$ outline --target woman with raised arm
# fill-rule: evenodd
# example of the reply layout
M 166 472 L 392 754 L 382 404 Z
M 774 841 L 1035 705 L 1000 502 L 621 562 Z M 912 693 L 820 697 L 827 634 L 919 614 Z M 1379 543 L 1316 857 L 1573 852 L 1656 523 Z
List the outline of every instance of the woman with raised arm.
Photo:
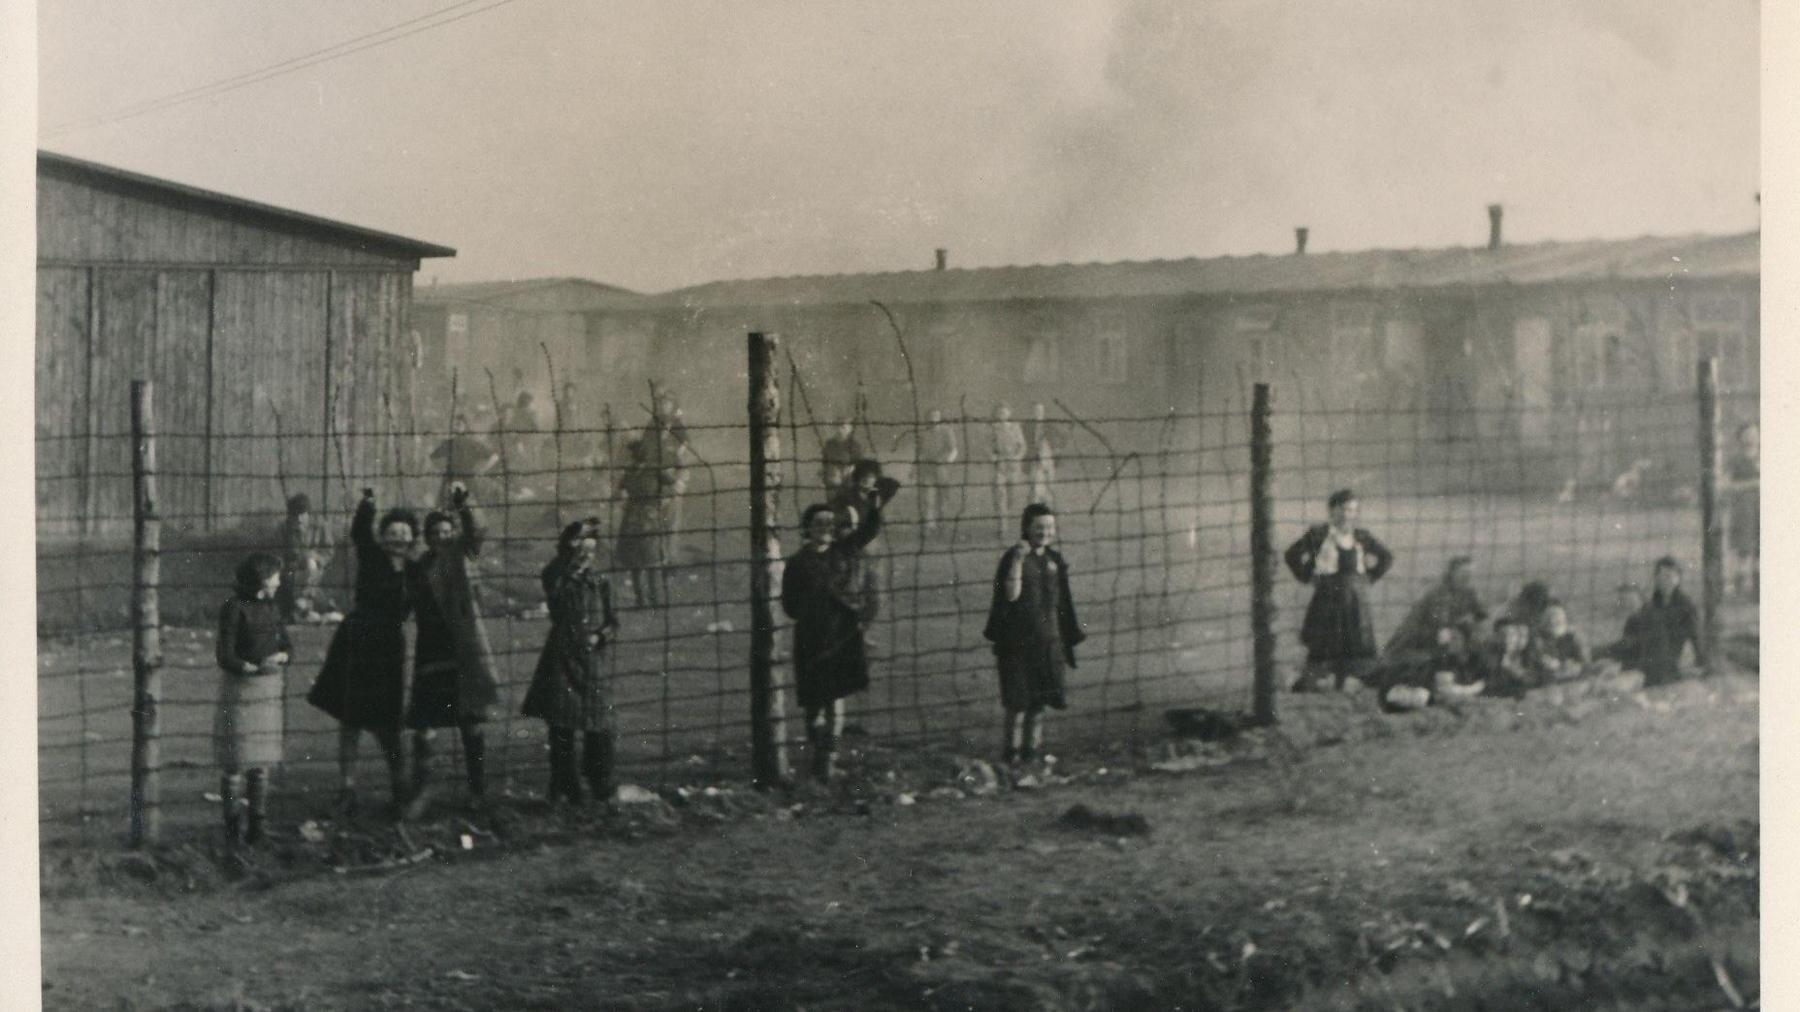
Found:
M 309 693 L 307 701 L 338 720 L 340 727 L 338 754 L 341 785 L 339 808 L 347 814 L 357 809 L 356 768 L 360 737 L 365 732 L 373 734 L 382 746 L 396 812 L 406 803 L 406 785 L 400 736 L 406 654 L 403 623 L 412 609 L 407 567 L 418 529 L 415 515 L 404 509 L 389 510 L 377 525 L 374 489 L 365 488 L 352 520 L 350 535 L 356 559 L 355 592 L 352 610 L 333 636 L 323 665 Z

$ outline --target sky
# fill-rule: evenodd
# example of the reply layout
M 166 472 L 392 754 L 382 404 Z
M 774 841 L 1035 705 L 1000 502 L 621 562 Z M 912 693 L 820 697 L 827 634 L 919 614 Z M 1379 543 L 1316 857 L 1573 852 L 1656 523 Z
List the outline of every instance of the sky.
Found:
M 573 275 L 652 292 L 723 278 L 926 268 L 944 246 L 953 267 L 1289 252 L 1295 226 L 1309 226 L 1313 250 L 1482 244 L 1488 203 L 1505 203 L 1508 241 L 1753 230 L 1759 223 L 1758 9 L 1755 0 L 1491 0 L 1295 3 L 1290 0 L 1032 0 L 911 0 L 907 4 L 513 0 L 410 37 L 214 96 L 89 129 L 61 131 L 149 99 L 246 73 L 451 6 L 453 0 L 261 0 L 60 0 L 39 7 L 39 143 L 47 149 L 451 246 L 459 256 L 425 263 L 421 282 Z

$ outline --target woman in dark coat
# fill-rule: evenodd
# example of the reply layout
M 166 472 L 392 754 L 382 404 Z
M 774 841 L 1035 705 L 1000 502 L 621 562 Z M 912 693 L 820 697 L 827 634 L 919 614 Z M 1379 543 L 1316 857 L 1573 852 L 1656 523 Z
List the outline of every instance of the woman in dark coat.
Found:
M 559 541 L 557 556 L 542 570 L 541 579 L 548 604 L 551 626 L 522 707 L 522 715 L 544 719 L 549 729 L 551 780 L 547 798 L 580 803 L 582 791 L 576 760 L 576 732 L 582 733 L 581 769 L 596 800 L 610 797 L 616 724 L 608 682 L 601 668 L 601 651 L 616 627 L 610 583 L 594 564 L 598 552 L 599 520 L 594 518 L 569 524 Z
M 869 494 L 859 515 L 853 509 L 840 514 L 824 503 L 807 508 L 801 521 L 805 544 L 785 562 L 780 600 L 785 614 L 794 621 L 793 661 L 797 699 L 805 714 L 814 776 L 828 781 L 835 772 L 834 760 L 844 720 L 844 699 L 869 686 L 869 665 L 864 636 L 875 617 L 879 600 L 873 572 L 861 552 L 880 533 L 882 506 L 899 486 L 893 479 L 883 479 L 880 489 Z M 840 529 L 854 518 L 854 527 L 846 531 Z
M 1085 637 L 1072 603 L 1066 559 L 1049 545 L 1055 540 L 1055 513 L 1046 505 L 1033 503 L 1023 510 L 1020 540 L 1001 559 L 994 580 L 992 601 L 983 636 L 994 644 L 1005 720 L 1004 758 L 1007 763 L 1032 761 L 1042 752 L 1044 708 L 1065 709 L 1065 669 L 1076 667 L 1074 649 Z
M 1308 651 L 1307 673 L 1295 687 L 1298 692 L 1311 688 L 1327 673 L 1333 675 L 1335 687 L 1341 689 L 1352 676 L 1364 681 L 1379 654 L 1367 589 L 1385 574 L 1393 562 L 1391 553 L 1367 530 L 1355 526 L 1360 504 L 1351 490 L 1340 490 L 1329 498 L 1330 523 L 1313 526 L 1285 552 L 1285 563 L 1298 581 L 1312 585 L 1315 591 L 1304 618 L 1300 636 Z
M 400 739 L 406 650 L 402 625 L 412 607 L 407 576 L 408 556 L 418 531 L 413 514 L 400 508 L 388 512 L 377 527 L 374 490 L 365 488 L 352 520 L 350 535 L 356 558 L 355 597 L 353 608 L 334 636 L 319 674 L 308 695 L 308 701 L 339 721 L 340 807 L 350 811 L 356 804 L 355 770 L 360 736 L 365 730 L 374 734 L 384 750 L 395 807 L 404 804 L 406 789 Z
M 413 795 L 407 815 L 418 818 L 429 804 L 428 787 L 435 729 L 453 727 L 459 729 L 471 799 L 478 805 L 485 801 L 485 737 L 482 726 L 492 715 L 499 694 L 491 648 L 478 610 L 471 565 L 480 553 L 485 534 L 475 521 L 465 486 L 454 483 L 450 494 L 456 518 L 434 511 L 425 522 L 427 551 L 408 568 L 417 629 L 412 694 L 406 722 L 413 731 Z

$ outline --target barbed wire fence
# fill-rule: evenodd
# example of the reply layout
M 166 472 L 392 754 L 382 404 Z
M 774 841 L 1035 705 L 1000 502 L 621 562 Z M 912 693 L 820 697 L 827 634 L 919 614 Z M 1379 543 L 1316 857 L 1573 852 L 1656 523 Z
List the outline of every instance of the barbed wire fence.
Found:
M 999 555 L 1018 538 L 1018 511 L 1035 497 L 1054 504 L 1076 603 L 1089 634 L 1051 741 L 1068 755 L 1135 748 L 1164 734 L 1164 710 L 1195 707 L 1246 713 L 1255 708 L 1258 677 L 1284 685 L 1299 662 L 1297 629 L 1307 590 L 1277 571 L 1269 618 L 1277 649 L 1259 666 L 1253 571 L 1252 437 L 1258 423 L 1268 431 L 1273 552 L 1324 517 L 1324 498 L 1341 486 L 1359 491 L 1367 525 L 1395 551 L 1397 566 L 1374 590 L 1378 634 L 1385 635 L 1455 555 L 1474 558 L 1484 598 L 1498 604 L 1530 579 L 1546 581 L 1598 644 L 1622 624 L 1614 588 L 1648 581 L 1651 562 L 1670 553 L 1703 573 L 1702 436 L 1700 391 L 1538 407 L 1474 408 L 1464 398 L 1343 404 L 1291 377 L 1276 380 L 1267 414 L 1253 418 L 1251 384 L 1198 410 L 1084 416 L 1051 399 L 1033 459 L 1005 459 L 1006 427 L 962 390 L 910 390 L 897 412 L 855 397 L 856 429 L 902 487 L 876 548 L 883 611 L 872 633 L 873 685 L 850 702 L 849 746 L 997 753 L 1001 719 L 992 653 L 981 635 Z M 546 777 L 544 728 L 517 713 L 548 627 L 537 577 L 566 521 L 601 516 L 621 626 L 603 661 L 618 713 L 621 773 L 652 785 L 748 773 L 752 578 L 750 541 L 751 427 L 739 411 L 687 419 L 650 383 L 647 403 L 619 407 L 556 396 L 546 425 L 507 411 L 492 376 L 454 384 L 449 418 L 421 421 L 384 404 L 379 431 L 350 430 L 343 405 L 321 405 L 325 427 L 301 425 L 273 409 L 202 432 L 162 429 L 159 760 L 162 805 L 172 821 L 206 822 L 216 684 L 212 626 L 237 560 L 250 551 L 279 551 L 287 497 L 306 490 L 330 546 L 318 609 L 327 619 L 295 627 L 296 660 L 287 676 L 281 805 L 311 813 L 335 788 L 336 726 L 304 700 L 336 623 L 352 603 L 348 511 L 367 486 L 383 506 L 436 507 L 451 479 L 466 479 L 488 540 L 477 567 L 480 601 L 503 687 L 489 739 L 491 777 L 517 794 L 538 794 Z M 131 432 L 96 432 L 56 447 L 39 438 L 40 802 L 46 839 L 115 840 L 127 822 L 133 738 L 131 468 Z M 846 399 L 787 355 L 777 360 L 781 478 L 772 532 L 786 554 L 796 550 L 800 511 L 829 494 L 819 474 L 826 432 L 816 408 Z M 458 423 L 473 385 L 500 415 L 493 432 L 471 433 Z M 1756 415 L 1754 392 L 1719 397 L 1720 428 Z M 1720 627 L 1755 623 L 1754 597 L 1722 600 Z M 788 631 L 778 618 L 774 667 L 785 669 Z M 933 438 L 948 431 L 955 458 L 934 460 Z M 472 467 L 460 439 L 492 451 Z M 801 730 L 793 721 L 777 746 L 794 749 Z M 552 391 L 562 378 L 545 350 Z

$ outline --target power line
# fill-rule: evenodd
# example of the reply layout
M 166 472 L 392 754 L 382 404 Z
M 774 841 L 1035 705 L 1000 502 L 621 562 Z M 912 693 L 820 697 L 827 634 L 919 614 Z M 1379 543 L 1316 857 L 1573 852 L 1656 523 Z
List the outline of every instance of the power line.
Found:
M 516 0 L 498 0 L 451 17 L 440 16 L 486 1 L 480 0 L 460 1 L 399 23 L 257 69 L 134 104 L 111 113 L 67 124 L 44 131 L 45 138 L 53 138 L 131 119 L 204 98 L 212 97 L 403 39 L 508 5 Z

